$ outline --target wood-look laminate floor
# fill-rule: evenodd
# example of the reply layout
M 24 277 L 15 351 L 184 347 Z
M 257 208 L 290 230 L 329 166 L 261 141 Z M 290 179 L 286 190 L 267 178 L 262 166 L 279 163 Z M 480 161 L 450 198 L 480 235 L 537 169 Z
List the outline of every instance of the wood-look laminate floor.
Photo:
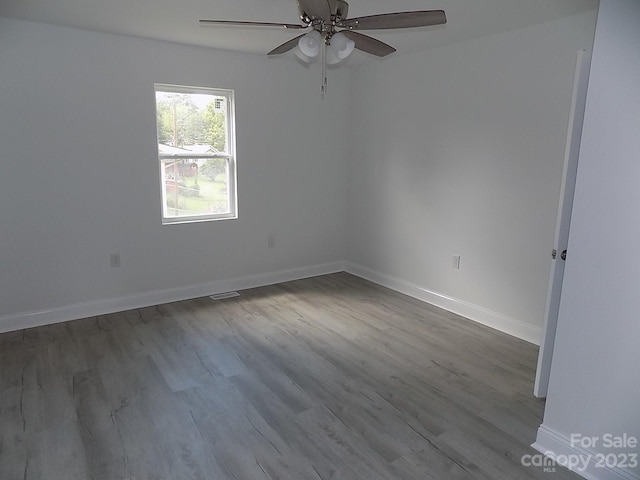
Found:
M 529 446 L 542 419 L 543 403 L 531 396 L 537 350 L 534 346 L 344 273 L 244 291 L 238 297 L 217 302 L 207 297 L 0 335 L 0 478 L 46 480 L 99 479 L 327 480 L 430 479 L 455 480 L 579 478 L 559 467 L 554 474 L 520 464 L 522 455 L 535 453 Z

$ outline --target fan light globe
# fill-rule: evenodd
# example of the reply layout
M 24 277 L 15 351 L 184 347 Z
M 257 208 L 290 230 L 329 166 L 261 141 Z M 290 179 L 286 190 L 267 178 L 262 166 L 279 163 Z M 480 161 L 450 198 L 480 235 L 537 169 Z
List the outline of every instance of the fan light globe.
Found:
M 326 48 L 326 54 L 325 58 L 327 66 L 328 65 L 335 65 L 340 64 L 343 60 L 339 58 L 334 49 L 332 48 Z
M 340 61 L 346 59 L 353 51 L 355 47 L 355 42 L 349 38 L 342 32 L 339 32 L 331 37 L 330 44 L 331 48 L 339 60 Z
M 298 42 L 298 47 L 302 53 L 307 57 L 312 58 L 317 57 L 320 52 L 322 39 L 320 34 L 317 30 L 313 30 L 300 38 Z
M 294 53 L 298 59 L 300 59 L 303 63 L 310 64 L 314 59 L 307 56 L 303 53 L 302 52 L 299 47 L 294 48 Z

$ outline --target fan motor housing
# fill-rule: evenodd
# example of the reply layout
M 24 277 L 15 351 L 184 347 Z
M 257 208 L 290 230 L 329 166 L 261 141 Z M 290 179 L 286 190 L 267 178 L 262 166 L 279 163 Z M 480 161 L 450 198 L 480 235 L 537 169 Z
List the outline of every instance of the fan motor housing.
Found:
M 343 0 L 333 0 L 335 1 L 330 3 L 332 3 L 332 15 L 337 18 L 346 19 L 348 14 L 348 10 L 349 6 L 347 2 Z
M 343 20 L 347 18 L 349 5 L 346 1 L 342 0 L 328 0 L 331 9 L 332 21 L 338 18 Z M 299 14 L 302 21 L 307 24 L 311 24 L 314 19 L 313 17 L 303 10 L 302 5 L 298 3 Z

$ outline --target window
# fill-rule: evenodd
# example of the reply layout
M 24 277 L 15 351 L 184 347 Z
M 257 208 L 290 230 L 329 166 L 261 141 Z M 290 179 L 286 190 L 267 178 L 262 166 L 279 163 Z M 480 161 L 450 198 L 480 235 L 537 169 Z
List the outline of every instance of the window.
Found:
M 233 91 L 220 89 L 163 85 L 155 84 L 158 151 L 162 197 L 162 224 L 237 218 L 234 111 Z

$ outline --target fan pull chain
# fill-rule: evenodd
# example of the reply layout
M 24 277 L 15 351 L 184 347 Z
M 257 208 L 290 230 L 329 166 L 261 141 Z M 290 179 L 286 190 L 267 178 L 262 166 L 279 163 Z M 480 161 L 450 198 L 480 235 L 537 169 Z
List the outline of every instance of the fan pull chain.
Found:
M 324 96 L 327 90 L 326 56 L 326 40 L 322 42 L 322 77 L 321 94 L 321 98 L 324 98 Z

